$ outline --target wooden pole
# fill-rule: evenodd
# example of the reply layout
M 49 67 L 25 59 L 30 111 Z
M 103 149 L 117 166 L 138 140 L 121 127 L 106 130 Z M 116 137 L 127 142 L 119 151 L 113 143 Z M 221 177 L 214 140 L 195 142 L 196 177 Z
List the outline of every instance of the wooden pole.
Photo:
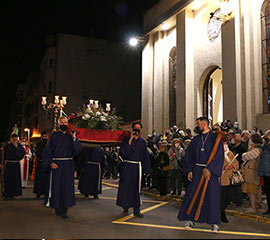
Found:
M 203 183 L 205 179 L 204 175 L 202 175 L 198 186 L 197 187 L 197 188 L 191 202 L 187 211 L 187 215 L 190 215 L 192 208 L 193 210 L 194 205 L 199 193 Z M 206 168 L 209 164 L 210 164 L 216 154 L 220 142 L 223 134 L 221 133 L 223 132 L 219 131 L 217 139 L 212 151 L 208 160 Z M 203 193 L 202 193 L 200 201 L 202 206 L 204 198 L 207 186 L 208 186 L 208 182 L 204 187 L 205 189 L 204 196 Z M 201 210 L 198 206 L 197 212 L 200 213 L 200 209 Z
M 4 187 L 4 169 L 5 163 L 4 154 L 5 144 L 3 143 L 1 143 L 1 169 L 0 184 L 0 198 L 3 199 Z

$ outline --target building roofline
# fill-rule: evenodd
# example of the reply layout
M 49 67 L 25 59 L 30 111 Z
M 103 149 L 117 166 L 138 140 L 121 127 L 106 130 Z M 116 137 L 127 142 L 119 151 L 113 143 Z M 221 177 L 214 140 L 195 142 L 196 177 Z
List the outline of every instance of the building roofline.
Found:
M 143 29 L 143 36 L 144 36 L 148 35 L 151 31 L 157 27 L 169 18 L 173 16 L 178 12 L 184 8 L 192 2 L 195 0 L 182 0 L 174 5 L 166 11 L 163 13 L 157 18 L 153 20 L 151 25 L 148 27 Z

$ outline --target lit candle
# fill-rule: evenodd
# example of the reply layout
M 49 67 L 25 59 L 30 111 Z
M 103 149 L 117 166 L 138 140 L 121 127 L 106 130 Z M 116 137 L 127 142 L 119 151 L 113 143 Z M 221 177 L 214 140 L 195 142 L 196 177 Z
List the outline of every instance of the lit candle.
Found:
M 92 100 L 89 100 L 90 105 L 91 107 L 94 103 L 94 100 L 90 99 Z
M 47 97 L 42 97 L 42 102 L 41 103 L 42 105 L 46 105 L 48 103 L 46 101 Z
M 63 103 L 63 105 L 66 105 L 67 103 L 67 97 L 65 96 L 62 97 Z
M 99 106 L 98 105 L 99 101 L 95 101 L 95 108 L 99 108 Z
M 64 102 L 61 98 L 60 103 L 60 105 L 63 106 L 64 104 Z
M 110 105 L 112 104 L 108 103 L 106 105 L 106 111 L 109 112 L 111 110 Z
M 55 100 L 54 103 L 57 104 L 59 103 L 59 96 L 55 96 Z

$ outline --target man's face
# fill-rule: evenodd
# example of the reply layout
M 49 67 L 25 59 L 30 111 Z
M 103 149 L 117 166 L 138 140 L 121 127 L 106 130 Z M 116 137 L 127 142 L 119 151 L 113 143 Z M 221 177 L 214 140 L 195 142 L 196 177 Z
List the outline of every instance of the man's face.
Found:
M 41 136 L 42 140 L 47 140 L 48 139 L 48 135 L 46 134 L 44 134 Z
M 200 120 L 196 120 L 196 126 L 199 127 L 200 125 L 201 120 L 200 122 Z
M 10 140 L 11 143 L 18 143 L 19 140 L 18 137 L 12 137 Z
M 137 135 L 138 137 L 141 133 L 141 131 L 142 129 L 140 124 L 136 124 L 133 128 L 133 132 L 135 130 L 139 130 L 140 132 L 139 134 L 137 131 Z
M 65 118 L 61 118 L 59 121 L 59 125 L 68 125 L 68 120 Z
M 200 128 L 200 130 L 204 131 L 206 127 L 207 123 L 206 125 L 206 122 L 202 121 L 199 121 L 199 125 L 198 125 Z

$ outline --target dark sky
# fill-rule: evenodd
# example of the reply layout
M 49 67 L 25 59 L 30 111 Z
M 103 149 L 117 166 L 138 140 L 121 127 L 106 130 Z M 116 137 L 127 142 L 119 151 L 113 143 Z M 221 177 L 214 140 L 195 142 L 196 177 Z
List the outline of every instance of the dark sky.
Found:
M 8 128 L 10 103 L 15 100 L 17 85 L 26 81 L 28 73 L 34 71 L 38 71 L 41 58 L 46 48 L 44 41 L 45 37 L 49 34 L 53 34 L 58 32 L 82 35 L 89 35 L 102 38 L 121 41 L 126 41 L 129 35 L 142 33 L 143 13 L 153 6 L 159 0 L 107 0 L 103 1 L 99 0 L 1 0 L 0 11 L 0 30 L 1 34 L 0 41 L 1 50 L 0 55 L 1 67 L 0 90 L 1 88 L 0 101 L 1 116 L 0 139 L 1 141 L 4 131 Z

